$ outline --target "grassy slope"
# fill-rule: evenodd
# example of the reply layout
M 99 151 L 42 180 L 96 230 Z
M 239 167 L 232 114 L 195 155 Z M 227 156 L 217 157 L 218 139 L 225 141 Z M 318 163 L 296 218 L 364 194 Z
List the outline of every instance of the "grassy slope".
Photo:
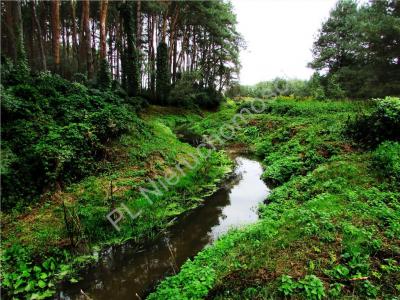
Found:
M 372 152 L 362 151 L 342 133 L 348 118 L 354 116 L 364 103 L 279 100 L 270 102 L 263 113 L 249 116 L 230 142 L 231 146 L 245 145 L 262 158 L 266 169 L 263 177 L 276 187 L 268 200 L 268 205 L 262 205 L 260 209 L 261 221 L 244 229 L 229 233 L 212 246 L 199 253 L 193 260 L 186 262 L 178 274 L 163 281 L 149 299 L 201 299 L 207 297 L 217 299 L 272 299 L 288 297 L 314 299 L 327 298 L 382 298 L 393 299 L 400 294 L 400 193 L 397 183 L 383 177 L 372 165 Z M 237 105 L 229 101 L 220 111 L 193 125 L 193 129 L 199 133 L 211 135 L 216 133 L 223 124 L 230 120 L 237 110 Z
M 30 296 L 34 291 L 38 295 L 51 295 L 55 282 L 61 278 L 68 275 L 85 263 L 95 258 L 91 255 L 81 256 L 89 249 L 100 249 L 104 244 L 120 243 L 127 239 L 133 238 L 139 243 L 154 236 L 161 230 L 170 225 L 172 219 L 183 212 L 200 204 L 203 197 L 215 189 L 218 182 L 233 166 L 225 154 L 214 152 L 208 160 L 200 160 L 195 169 L 188 168 L 184 161 L 193 162 L 193 156 L 196 152 L 195 148 L 178 140 L 170 128 L 177 120 L 184 119 L 177 110 L 161 113 L 162 109 L 151 107 L 142 116 L 145 121 L 145 126 L 141 133 L 133 132 L 125 135 L 108 150 L 114 161 L 114 167 L 109 174 L 88 178 L 55 194 L 45 197 L 38 206 L 27 208 L 24 214 L 16 212 L 2 216 L 2 240 L 4 249 L 9 249 L 2 253 L 4 284 L 12 294 Z M 172 173 L 178 163 L 185 172 L 185 176 L 181 178 L 178 184 L 171 187 L 155 200 L 151 206 L 139 192 L 139 187 L 150 187 L 148 182 L 150 178 L 156 180 Z M 113 183 L 113 195 L 116 205 L 123 202 L 134 212 L 141 209 L 142 213 L 138 219 L 121 222 L 121 232 L 113 229 L 104 216 L 111 210 L 110 185 L 111 179 Z M 62 204 L 65 201 L 69 221 L 78 220 L 73 227 L 75 248 L 71 251 L 69 238 L 66 229 Z M 174 117 L 168 116 L 172 112 Z

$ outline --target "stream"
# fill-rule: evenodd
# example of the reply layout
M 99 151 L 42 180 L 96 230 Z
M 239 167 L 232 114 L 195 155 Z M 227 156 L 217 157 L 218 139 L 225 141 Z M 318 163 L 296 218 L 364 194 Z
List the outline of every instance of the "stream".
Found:
M 160 280 L 179 271 L 179 267 L 189 258 L 193 257 L 206 246 L 211 244 L 231 228 L 255 222 L 258 218 L 257 209 L 258 204 L 266 199 L 270 190 L 260 178 L 263 171 L 261 165 L 258 161 L 239 156 L 235 158 L 236 164 L 233 178 L 212 195 L 207 198 L 201 206 L 184 215 L 160 237 L 138 249 L 136 244 L 129 242 L 120 246 L 113 246 L 102 252 L 98 263 L 83 274 L 81 280 L 75 284 L 64 284 L 57 296 L 58 299 L 88 299 L 81 293 L 81 289 L 93 300 L 104 299 L 144 299 L 154 288 Z

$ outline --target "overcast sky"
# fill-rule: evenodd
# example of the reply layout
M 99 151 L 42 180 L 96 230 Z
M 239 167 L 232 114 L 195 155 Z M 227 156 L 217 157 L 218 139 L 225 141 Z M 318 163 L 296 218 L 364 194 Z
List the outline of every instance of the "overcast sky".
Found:
M 336 0 L 232 0 L 238 21 L 238 30 L 243 36 L 247 43 L 247 49 L 242 51 L 240 56 L 242 67 L 240 78 L 241 84 L 254 84 L 260 81 L 272 79 L 278 76 L 290 78 L 308 79 L 313 71 L 306 66 L 312 60 L 311 48 L 315 37 L 322 23 L 329 15 L 330 10 L 334 7 Z

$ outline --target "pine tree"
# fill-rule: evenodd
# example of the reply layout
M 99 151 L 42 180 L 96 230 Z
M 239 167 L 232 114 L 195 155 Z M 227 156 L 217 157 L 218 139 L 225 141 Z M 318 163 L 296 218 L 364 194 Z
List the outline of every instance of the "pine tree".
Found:
M 124 68 L 123 72 L 126 79 L 126 84 L 125 88 L 130 96 L 135 96 L 139 95 L 140 91 L 140 71 L 138 57 L 138 53 L 136 48 L 135 33 L 135 25 L 134 14 L 133 14 L 135 2 L 128 2 L 121 7 L 123 15 L 124 23 L 124 28 L 126 36 L 126 40 L 127 46 L 124 52 Z
M 166 43 L 162 42 L 161 41 L 157 48 L 157 60 L 156 65 L 157 63 L 156 78 L 156 92 L 158 102 L 163 105 L 167 104 L 168 95 L 170 90 L 170 70 L 168 62 L 168 49 Z
M 14 2 L 16 14 L 16 71 L 16 75 L 17 79 L 22 81 L 29 76 L 30 70 L 26 53 L 24 44 L 23 25 L 21 9 L 21 2 L 19 1 Z

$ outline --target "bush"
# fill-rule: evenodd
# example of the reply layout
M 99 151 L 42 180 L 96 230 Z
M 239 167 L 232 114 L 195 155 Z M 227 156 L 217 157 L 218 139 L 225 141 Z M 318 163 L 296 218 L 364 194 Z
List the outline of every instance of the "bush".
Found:
M 371 146 L 375 146 L 386 140 L 400 141 L 400 98 L 394 97 L 387 97 L 384 99 L 376 99 L 372 104 L 372 109 L 369 111 L 361 113 L 355 120 L 349 122 L 348 127 L 348 133 L 354 138 L 359 141 L 367 144 Z
M 197 106 L 204 108 L 210 109 L 215 108 L 222 102 L 223 98 L 222 94 L 212 88 L 203 88 L 199 86 L 198 82 L 200 78 L 200 74 L 196 72 L 190 73 L 184 73 L 182 76 L 175 84 L 169 95 L 168 102 L 169 105 L 186 107 Z
M 392 179 L 396 182 L 400 182 L 400 143 L 396 142 L 386 141 L 381 144 L 373 153 L 373 160 L 375 168 L 379 170 L 382 174 L 384 176 Z
M 100 62 L 99 72 L 97 78 L 97 85 L 100 89 L 104 90 L 108 90 L 110 88 L 111 84 L 112 77 L 110 72 L 110 68 L 107 61 L 108 60 L 102 59 Z
M 304 164 L 298 156 L 289 156 L 279 157 L 276 155 L 271 155 L 265 161 L 267 166 L 268 166 L 266 170 L 263 174 L 263 179 L 275 185 L 279 185 L 289 180 L 291 177 L 300 173 Z
M 57 185 L 77 180 L 87 175 L 98 168 L 96 163 L 105 158 L 105 148 L 110 141 L 117 138 L 134 126 L 139 130 L 142 125 L 135 115 L 134 109 L 130 102 L 136 106 L 141 105 L 140 99 L 128 98 L 122 98 L 110 91 L 102 91 L 88 88 L 77 82 L 72 83 L 58 76 L 47 73 L 42 73 L 36 77 L 32 77 L 22 84 L 17 83 L 1 88 L 2 98 L 2 152 L 7 159 L 2 172 L 2 186 L 3 206 L 8 209 L 22 203 L 27 199 L 34 200 L 45 190 L 51 189 Z

